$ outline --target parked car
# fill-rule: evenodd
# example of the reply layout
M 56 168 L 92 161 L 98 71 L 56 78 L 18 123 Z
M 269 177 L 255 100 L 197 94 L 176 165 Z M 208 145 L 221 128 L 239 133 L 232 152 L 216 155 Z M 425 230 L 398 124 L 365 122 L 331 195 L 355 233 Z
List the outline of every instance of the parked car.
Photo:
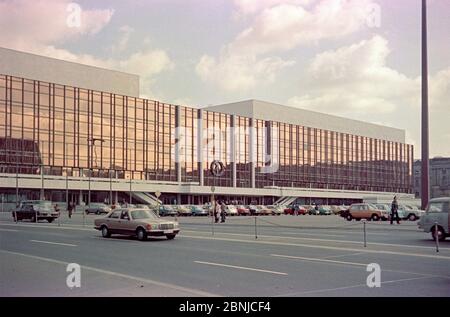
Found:
M 237 208 L 238 214 L 241 215 L 250 215 L 250 209 L 243 205 L 238 205 Z
M 179 205 L 176 207 L 176 211 L 178 215 L 179 216 L 192 216 L 192 212 L 188 206 L 183 205 Z
M 272 216 L 273 215 L 278 215 L 278 216 L 284 213 L 282 212 L 284 211 L 282 206 L 274 205 L 270 205 L 266 207 L 271 211 Z
M 307 213 L 307 209 L 305 207 L 298 205 L 291 205 L 293 204 L 286 206 L 283 211 L 284 211 L 284 214 L 289 215 L 295 215 L 295 208 L 297 208 L 297 215 L 304 215 Z
M 175 211 L 173 207 L 169 205 L 160 205 L 158 209 L 158 212 L 159 216 L 175 216 L 177 215 L 177 211 Z
M 91 203 L 90 205 L 85 207 L 85 213 L 87 214 L 91 214 L 91 213 L 99 215 L 100 214 L 106 214 L 110 212 L 111 210 L 111 208 L 107 205 L 103 203 Z
M 368 203 L 360 203 L 356 204 L 352 204 L 346 217 L 347 220 L 350 221 L 354 219 L 357 220 L 365 219 L 370 220 L 377 221 L 381 219 L 384 220 L 388 219 L 388 213 L 384 210 L 378 209 L 375 205 Z
M 318 210 L 319 213 L 317 214 L 322 215 L 331 215 L 332 213 L 331 208 L 328 206 L 320 206 Z
M 255 205 L 250 205 L 246 208 L 248 208 L 250 212 L 250 215 L 260 215 L 260 209 Z
M 55 211 L 54 207 L 51 201 L 39 200 L 27 200 L 20 203 L 19 207 L 13 210 L 12 214 L 13 218 L 17 217 L 17 221 L 20 221 L 24 219 L 29 219 L 34 222 L 41 220 L 46 220 L 50 223 L 54 221 L 55 219 L 59 217 L 59 212 Z
M 425 214 L 421 218 L 418 223 L 419 229 L 423 229 L 425 233 L 431 233 L 432 239 L 435 241 L 436 237 L 441 241 L 445 240 L 450 234 L 450 219 L 449 215 L 450 211 L 450 197 L 445 197 L 441 198 L 434 198 L 429 201 Z
M 258 205 L 256 206 L 259 212 L 258 214 L 261 215 L 271 215 L 272 213 L 271 209 L 266 206 L 262 205 Z
M 400 213 L 399 212 L 399 217 L 406 220 L 407 219 L 411 221 L 414 221 L 421 218 L 420 217 L 424 214 L 417 210 L 419 209 L 415 210 L 410 207 L 406 205 L 399 205 L 399 211 L 401 210 L 402 215 L 400 217 Z
M 226 205 L 225 210 L 227 216 L 237 216 L 239 214 L 236 206 L 232 205 Z
M 178 222 L 164 220 L 148 209 L 142 209 L 129 208 L 125 209 L 117 209 L 109 213 L 104 217 L 94 219 L 95 229 L 102 231 L 102 237 L 108 238 L 113 234 L 118 234 L 136 236 L 140 240 L 146 240 L 148 236 L 166 236 L 169 240 L 174 238 L 180 231 Z
M 208 211 L 205 210 L 202 206 L 192 205 L 190 207 L 191 214 L 194 216 L 208 216 Z
M 319 206 L 308 206 L 310 207 L 306 210 L 308 210 L 308 214 L 311 215 L 319 215 Z

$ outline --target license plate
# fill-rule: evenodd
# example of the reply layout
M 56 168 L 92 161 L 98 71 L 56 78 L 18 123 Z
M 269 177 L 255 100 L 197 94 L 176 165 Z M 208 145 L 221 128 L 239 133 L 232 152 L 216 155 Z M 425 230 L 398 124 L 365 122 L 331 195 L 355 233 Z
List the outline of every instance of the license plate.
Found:
M 173 230 L 165 230 L 164 233 L 167 234 L 173 233 Z

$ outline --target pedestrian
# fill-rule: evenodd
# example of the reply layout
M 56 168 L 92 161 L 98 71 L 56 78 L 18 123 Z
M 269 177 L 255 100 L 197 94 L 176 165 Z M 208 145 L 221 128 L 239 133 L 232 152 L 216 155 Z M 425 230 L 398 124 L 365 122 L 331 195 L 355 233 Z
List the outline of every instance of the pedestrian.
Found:
M 68 207 L 68 212 L 69 218 L 71 218 L 73 210 L 73 203 L 71 202 L 69 202 Z
M 397 196 L 394 196 L 394 198 L 391 205 L 391 212 L 390 223 L 392 226 L 394 219 L 394 217 L 397 222 L 397 224 L 400 224 L 400 219 L 398 213 L 398 207 Z
M 224 202 L 222 202 L 221 209 L 221 223 L 225 223 L 226 217 L 226 209 L 227 207 Z
M 215 223 L 218 223 L 219 221 L 220 214 L 221 212 L 221 208 L 218 201 L 217 200 L 214 206 L 213 205 L 214 211 Z
M 299 205 L 297 204 L 295 204 L 294 207 L 294 215 L 297 216 L 298 216 L 299 209 Z
M 55 204 L 54 207 L 54 211 L 58 213 L 58 217 L 59 215 L 60 209 L 58 208 L 58 204 Z

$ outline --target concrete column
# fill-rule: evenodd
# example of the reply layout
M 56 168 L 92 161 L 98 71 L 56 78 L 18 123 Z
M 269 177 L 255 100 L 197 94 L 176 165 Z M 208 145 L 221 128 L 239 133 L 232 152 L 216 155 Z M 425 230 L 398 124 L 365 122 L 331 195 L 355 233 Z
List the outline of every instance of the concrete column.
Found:
M 199 184 L 200 186 L 204 186 L 204 181 L 203 160 L 203 111 L 200 109 L 197 110 L 198 115 L 197 134 L 197 156 L 199 176 Z
M 256 133 L 254 119 L 250 118 L 249 144 L 249 152 L 250 168 L 251 188 L 255 188 L 255 179 L 256 147 Z
M 231 170 L 231 179 L 232 187 L 237 187 L 237 183 L 236 162 L 236 130 L 237 132 L 236 125 L 236 120 L 235 115 L 231 115 L 231 127 L 230 144 L 230 150 Z
M 181 118 L 180 110 L 180 106 L 176 106 L 175 111 L 175 127 L 176 131 L 175 136 L 175 162 L 176 178 L 178 183 L 181 183 L 181 171 L 180 152 L 181 148 L 180 147 L 182 143 L 180 140 L 180 132 L 179 130 Z

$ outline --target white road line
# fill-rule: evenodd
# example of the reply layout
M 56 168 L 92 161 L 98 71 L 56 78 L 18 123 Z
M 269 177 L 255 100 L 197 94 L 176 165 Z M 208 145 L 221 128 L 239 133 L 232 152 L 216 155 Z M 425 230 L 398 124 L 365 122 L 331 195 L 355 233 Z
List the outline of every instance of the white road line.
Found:
M 270 254 L 270 256 L 284 258 L 292 259 L 296 259 L 304 261 L 319 262 L 326 264 L 332 264 L 345 265 L 356 266 L 367 267 L 368 264 L 364 263 L 341 261 L 330 260 L 321 258 L 314 258 L 304 257 L 285 255 Z M 421 273 L 405 271 L 398 270 L 384 269 L 383 268 L 383 272 L 389 272 L 405 274 L 419 275 L 423 276 L 432 277 L 436 277 L 450 279 L 450 276 L 437 275 L 425 273 Z
M 302 257 L 285 255 L 271 254 L 270 255 L 270 256 L 277 257 L 293 259 L 297 259 L 301 260 L 317 262 L 323 262 L 327 263 L 340 264 L 350 265 L 367 267 L 368 264 L 363 263 L 349 262 L 343 261 L 339 261 L 324 259 L 314 258 Z
M 221 295 L 219 295 L 198 290 L 167 283 L 155 281 L 150 279 L 133 276 L 115 272 L 96 268 L 88 266 L 81 265 L 81 269 L 100 273 L 133 280 L 137 281 L 142 283 L 143 282 L 163 287 L 171 288 L 180 291 L 188 293 L 196 294 L 197 296 L 210 297 L 217 297 Z M 63 261 L 47 258 L 26 254 L 4 250 L 0 250 L 0 252 L 26 257 L 39 260 L 65 265 L 67 266 L 70 263 Z
M 198 261 L 194 261 L 195 263 L 208 265 L 224 267 L 233 268 L 244 270 L 255 271 L 260 272 L 273 274 L 280 275 L 288 275 L 287 273 L 272 271 L 259 269 L 246 267 L 230 265 L 218 263 L 208 262 Z
M 364 243 L 361 241 L 356 241 L 324 239 L 312 238 L 290 237 L 283 236 L 263 235 L 258 235 L 258 237 L 277 238 L 297 240 L 306 240 L 310 241 L 329 242 L 339 243 L 356 244 L 361 245 Z M 370 242 L 369 240 L 368 245 L 373 245 L 386 246 L 399 247 L 412 248 L 416 249 L 420 248 L 425 249 L 435 250 L 435 247 L 421 246 L 414 245 L 392 244 L 384 243 Z M 215 233 L 234 236 L 246 236 L 254 238 L 254 234 L 234 233 L 225 233 L 217 232 Z M 200 231 L 183 230 L 183 232 L 192 232 L 196 233 Z M 450 251 L 450 248 L 440 248 L 440 250 L 445 250 Z M 203 232 L 208 233 L 208 230 Z
M 380 250 L 362 249 L 341 247 L 335 247 L 323 245 L 302 244 L 298 243 L 273 242 L 267 241 L 247 240 L 226 238 L 210 237 L 191 236 L 187 235 L 182 235 L 182 237 L 197 239 L 212 240 L 226 241 L 233 242 L 241 242 L 253 244 L 281 245 L 284 246 L 293 246 L 309 248 L 318 249 L 337 250 L 355 252 L 359 252 L 379 254 L 387 254 L 427 258 L 438 259 L 450 260 L 450 256 L 445 256 L 425 254 L 411 253 L 390 251 Z
M 364 254 L 364 252 L 359 252 L 355 253 L 347 254 L 340 255 L 330 256 L 324 257 L 324 259 L 337 258 L 351 256 Z
M 6 229 L 0 228 L 0 231 L 14 232 L 18 232 L 18 230 L 12 229 Z
M 274 296 L 277 297 L 283 297 L 296 296 L 304 294 L 310 294 L 327 292 L 354 288 L 363 287 L 367 287 L 367 284 L 357 284 L 355 285 L 348 286 L 333 288 L 327 289 L 323 289 L 308 291 L 292 293 L 290 293 Z M 404 279 L 392 280 L 382 282 L 379 284 L 389 284 L 408 281 L 424 279 L 432 278 L 435 276 L 425 276 L 421 277 Z
M 47 241 L 35 240 L 30 240 L 30 242 L 40 243 L 56 245 L 68 246 L 72 247 L 76 247 L 78 246 L 73 244 L 59 243 Z

